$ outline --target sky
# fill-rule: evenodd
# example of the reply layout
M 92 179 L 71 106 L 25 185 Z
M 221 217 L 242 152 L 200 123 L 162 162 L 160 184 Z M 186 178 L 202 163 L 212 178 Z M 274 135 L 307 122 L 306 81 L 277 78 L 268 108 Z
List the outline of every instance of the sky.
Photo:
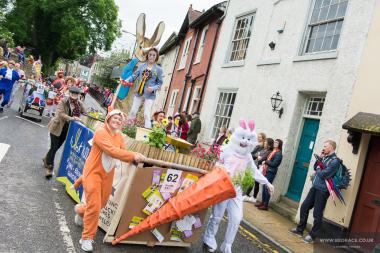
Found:
M 174 32 L 178 32 L 187 12 L 188 8 L 192 3 L 193 9 L 201 11 L 206 10 L 216 4 L 224 0 L 139 0 L 135 1 L 129 0 L 115 0 L 115 2 L 119 8 L 119 18 L 122 22 L 122 30 L 135 34 L 136 32 L 136 22 L 140 13 L 146 13 L 146 31 L 145 36 L 150 38 L 159 22 L 164 20 L 165 26 L 165 30 L 160 43 L 159 47 L 163 45 L 167 38 Z M 133 50 L 134 43 L 135 39 L 134 36 L 127 33 L 122 33 L 122 37 L 116 40 L 113 45 L 113 50 L 120 50 L 124 49 Z

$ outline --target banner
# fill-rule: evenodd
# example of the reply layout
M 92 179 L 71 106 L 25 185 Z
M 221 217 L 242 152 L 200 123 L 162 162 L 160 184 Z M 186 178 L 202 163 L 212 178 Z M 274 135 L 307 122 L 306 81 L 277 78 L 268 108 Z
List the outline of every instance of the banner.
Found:
M 70 189 L 74 182 L 81 176 L 83 171 L 84 165 L 89 154 L 92 146 L 92 141 L 94 133 L 88 128 L 81 123 L 77 121 L 71 121 L 68 133 L 64 147 L 58 172 L 57 180 L 65 184 L 67 192 L 78 204 L 82 198 L 83 190 L 83 186 L 81 186 L 76 190 Z

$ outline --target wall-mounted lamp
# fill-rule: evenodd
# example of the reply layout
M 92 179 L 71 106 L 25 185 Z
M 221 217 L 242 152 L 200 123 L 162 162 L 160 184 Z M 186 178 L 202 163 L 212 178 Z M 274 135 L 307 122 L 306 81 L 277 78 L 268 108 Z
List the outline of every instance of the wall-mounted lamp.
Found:
M 272 109 L 274 112 L 278 112 L 279 116 L 280 119 L 282 115 L 284 110 L 282 106 L 280 109 L 278 109 L 280 106 L 283 100 L 281 95 L 280 94 L 278 90 L 277 93 L 272 95 L 271 100 Z
M 272 41 L 268 44 L 270 48 L 272 51 L 275 49 L 276 43 Z
M 283 33 L 286 25 L 286 21 L 285 21 L 282 27 L 277 30 L 278 33 L 281 34 Z

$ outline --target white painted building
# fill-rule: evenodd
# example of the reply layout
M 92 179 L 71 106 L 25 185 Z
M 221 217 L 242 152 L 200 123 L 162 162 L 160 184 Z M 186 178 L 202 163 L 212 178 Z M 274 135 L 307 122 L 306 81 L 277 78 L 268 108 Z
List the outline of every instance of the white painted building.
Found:
M 171 36 L 167 40 L 161 48 L 160 51 L 160 57 L 159 61 L 163 70 L 163 83 L 160 89 L 158 90 L 153 108 L 153 112 L 164 109 L 167 96 L 172 77 L 179 49 L 178 39 L 177 34 L 173 32 Z
M 342 142 L 347 143 L 346 138 L 341 138 L 341 128 L 345 120 L 357 76 L 362 55 L 373 13 L 376 0 L 231 0 L 221 30 L 209 78 L 201 115 L 201 121 L 210 126 L 202 129 L 201 138 L 206 141 L 212 141 L 219 127 L 223 125 L 235 128 L 240 118 L 252 118 L 256 120 L 257 132 L 265 132 L 267 137 L 283 139 L 284 143 L 283 152 L 284 158 L 275 179 L 275 194 L 271 199 L 277 201 L 285 196 L 297 202 L 302 202 L 311 186 L 309 178 L 313 171 L 313 153 L 319 153 L 326 139 L 335 140 L 339 146 Z M 272 110 L 271 98 L 278 90 L 284 100 L 278 109 L 283 108 L 284 113 L 280 119 L 278 113 Z M 335 219 L 332 214 L 326 217 L 341 226 L 347 226 L 347 222 Z

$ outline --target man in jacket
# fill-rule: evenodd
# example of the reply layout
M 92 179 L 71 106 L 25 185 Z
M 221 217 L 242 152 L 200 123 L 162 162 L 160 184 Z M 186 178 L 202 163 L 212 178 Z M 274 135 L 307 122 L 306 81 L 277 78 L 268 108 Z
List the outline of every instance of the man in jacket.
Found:
M 303 236 L 303 232 L 306 227 L 308 218 L 309 211 L 314 207 L 313 215 L 314 219 L 314 223 L 312 228 L 309 234 L 303 240 L 308 243 L 313 243 L 322 224 L 323 214 L 326 204 L 328 198 L 330 194 L 329 193 L 325 180 L 334 177 L 340 166 L 340 161 L 335 154 L 336 144 L 333 140 L 326 140 L 322 152 L 323 159 L 322 160 L 323 166 L 315 166 L 316 173 L 312 183 L 312 186 L 307 196 L 301 206 L 300 215 L 300 220 L 299 225 L 295 228 L 291 229 L 290 232 L 296 235 L 301 237 Z
M 192 116 L 191 124 L 190 125 L 190 129 L 188 133 L 187 141 L 193 144 L 195 144 L 197 141 L 198 134 L 200 133 L 201 129 L 201 121 L 199 117 L 199 113 L 198 112 L 194 112 Z

